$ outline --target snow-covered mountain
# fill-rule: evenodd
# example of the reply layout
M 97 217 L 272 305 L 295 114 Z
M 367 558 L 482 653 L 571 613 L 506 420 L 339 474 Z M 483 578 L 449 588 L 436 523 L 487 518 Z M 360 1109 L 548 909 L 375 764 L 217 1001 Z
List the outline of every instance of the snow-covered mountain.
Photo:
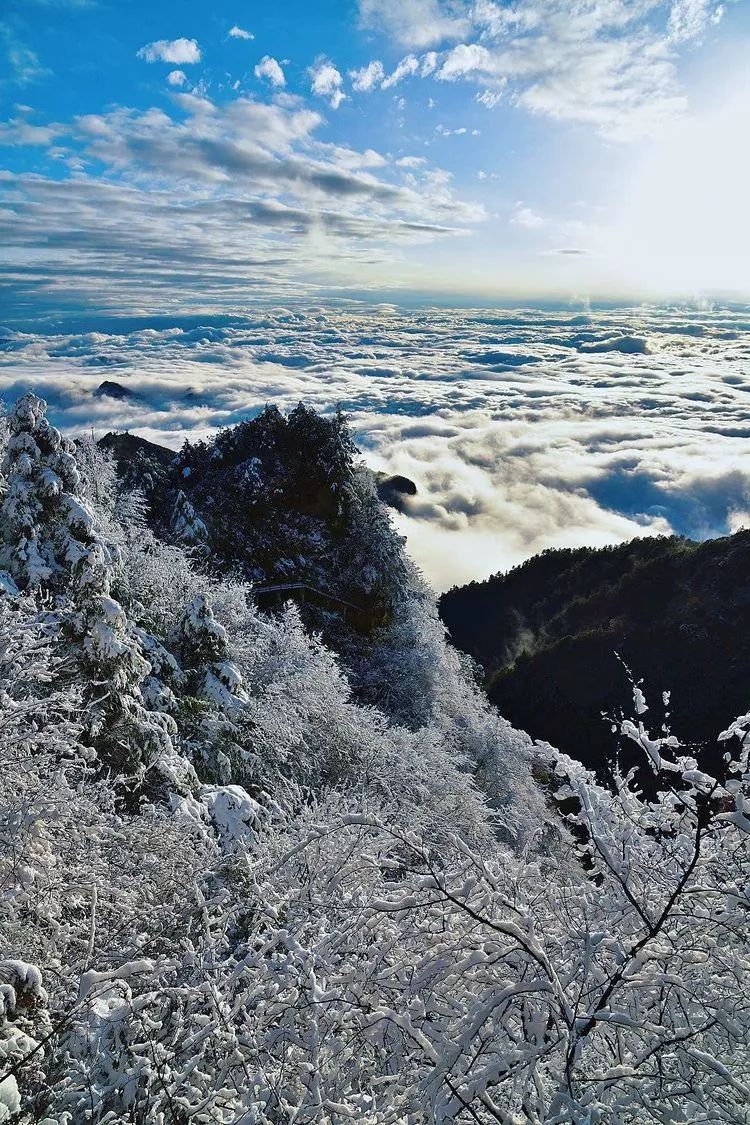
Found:
M 582 766 L 514 729 L 484 698 L 470 662 L 447 644 L 433 594 L 410 563 L 341 416 L 274 409 L 172 456 L 134 438 L 72 444 L 49 423 L 44 402 L 28 393 L 9 409 L 0 474 L 0 1123 L 375 1123 L 744 1120 L 750 1086 L 750 1011 L 746 925 L 750 886 L 748 715 L 724 732 L 729 763 L 720 780 L 701 772 L 670 735 L 648 736 L 644 692 L 633 684 L 634 716 L 619 726 L 651 763 L 662 797 L 647 802 L 629 776 L 604 790 Z

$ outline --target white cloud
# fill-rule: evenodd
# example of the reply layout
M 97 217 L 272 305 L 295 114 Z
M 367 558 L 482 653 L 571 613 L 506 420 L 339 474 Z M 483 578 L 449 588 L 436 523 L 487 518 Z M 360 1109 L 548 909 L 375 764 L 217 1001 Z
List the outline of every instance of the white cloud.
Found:
M 460 38 L 469 31 L 470 23 L 467 16 L 456 12 L 457 5 L 449 3 L 444 4 L 437 0 L 359 0 L 360 18 L 363 26 L 384 31 L 404 46 L 419 49 L 436 45 L 447 40 Z
M 228 33 L 231 38 L 234 38 L 247 41 L 254 40 L 255 36 L 250 32 L 234 24 Z
M 24 115 L 11 119 L 6 122 L 0 122 L 0 144 L 10 146 L 47 146 L 61 134 L 62 127 L 54 124 L 41 126 L 29 121 Z
M 313 310 L 294 304 L 294 333 L 289 332 L 289 307 L 264 308 L 255 319 L 204 315 L 200 327 L 153 325 L 145 315 L 140 323 L 96 330 L 9 334 L 10 348 L 0 350 L 0 391 L 9 399 L 30 385 L 50 400 L 52 417 L 74 435 L 94 424 L 98 433 L 126 428 L 177 449 L 186 435 L 196 437 L 240 420 L 270 400 L 288 409 L 300 400 L 325 411 L 344 401 L 372 466 L 411 477 L 419 489 L 397 521 L 413 554 L 439 586 L 504 569 L 547 547 L 613 543 L 638 535 L 675 531 L 694 536 L 722 534 L 750 509 L 750 475 L 746 456 L 750 349 L 743 311 L 671 309 L 612 310 L 583 317 L 567 312 L 495 310 L 381 310 L 360 305 L 336 309 L 316 302 Z M 648 353 L 581 352 L 580 347 L 619 336 L 645 339 Z M 137 397 L 121 401 L 96 398 L 93 392 L 106 375 L 137 392 Z
M 719 23 L 724 13 L 724 5 L 713 0 L 673 0 L 668 23 L 668 29 L 670 37 L 675 43 L 682 43 L 700 39 L 708 27 Z
M 180 38 L 172 41 L 164 40 L 155 41 L 144 46 L 137 52 L 137 56 L 148 62 L 160 61 L 175 64 L 191 64 L 198 63 L 201 59 L 201 50 L 195 39 Z
M 660 133 L 664 126 L 685 113 L 687 103 L 679 79 L 677 45 L 698 42 L 709 28 L 720 20 L 724 8 L 720 0 L 672 0 L 666 12 L 659 0 L 592 0 L 574 5 L 565 0 L 525 0 L 500 4 L 487 0 L 464 4 L 423 0 L 359 0 L 363 24 L 381 29 L 397 43 L 419 48 L 442 46 L 442 51 L 430 50 L 420 57 L 420 66 L 384 79 L 390 85 L 409 72 L 446 81 L 466 81 L 478 84 L 477 102 L 492 109 L 507 88 L 509 104 L 559 120 L 587 123 L 611 139 L 628 140 Z
M 349 72 L 354 90 L 358 92 L 370 92 L 383 81 L 385 74 L 383 65 L 381 61 L 376 59 L 372 61 L 362 68 L 354 70 Z
M 276 59 L 267 55 L 254 67 L 255 78 L 267 80 L 273 87 L 284 87 L 286 83 L 285 76 L 281 66 Z
M 479 72 L 485 75 L 493 72 L 496 68 L 496 64 L 491 53 L 484 47 L 478 44 L 459 44 L 446 54 L 438 74 L 439 79 L 451 81 Z
M 467 135 L 469 131 L 466 127 L 459 127 L 451 129 L 440 124 L 435 128 L 435 132 L 442 136 L 451 136 L 455 135 L 458 136 Z M 473 131 L 472 135 L 476 135 L 476 131 Z
M 180 87 L 184 85 L 187 80 L 187 77 L 184 71 L 178 69 L 170 72 L 167 76 L 167 82 L 174 87 Z
M 343 78 L 337 68 L 329 61 L 325 59 L 320 59 L 309 69 L 308 73 L 312 81 L 311 90 L 317 96 L 327 99 L 333 109 L 337 109 L 346 98 L 343 88 Z
M 391 277 L 406 247 L 459 233 L 485 217 L 481 205 L 459 199 L 446 172 L 416 164 L 411 169 L 369 148 L 362 151 L 316 139 L 323 118 L 297 98 L 266 104 L 243 96 L 220 106 L 199 93 L 173 92 L 177 114 L 154 108 L 141 111 L 122 107 L 51 126 L 29 126 L 22 120 L 0 131 L 5 139 L 25 144 L 59 142 L 62 153 L 75 151 L 77 158 L 71 179 L 0 173 L 3 202 L 0 215 L 4 315 L 9 316 L 10 290 L 24 303 L 33 292 L 40 303 L 96 302 L 101 307 L 161 306 L 165 300 L 197 304 L 243 300 L 253 291 L 308 292 L 312 284 L 365 284 L 365 277 Z M 95 163 L 96 179 L 85 173 Z
M 405 78 L 412 76 L 418 72 L 420 68 L 420 61 L 413 55 L 409 55 L 402 59 L 398 64 L 392 73 L 385 78 L 382 83 L 382 88 L 387 89 L 393 87 Z
M 503 90 L 492 90 L 486 89 L 482 91 L 475 94 L 475 101 L 488 109 L 493 109 L 500 103 L 503 98 Z
M 50 75 L 50 71 L 40 63 L 38 55 L 15 38 L 9 23 L 0 23 L 0 52 L 5 55 L 7 66 L 5 78 L 19 85 L 25 85 L 39 80 Z
M 512 224 L 529 229 L 536 229 L 545 225 L 545 220 L 530 207 L 519 202 L 510 220 Z

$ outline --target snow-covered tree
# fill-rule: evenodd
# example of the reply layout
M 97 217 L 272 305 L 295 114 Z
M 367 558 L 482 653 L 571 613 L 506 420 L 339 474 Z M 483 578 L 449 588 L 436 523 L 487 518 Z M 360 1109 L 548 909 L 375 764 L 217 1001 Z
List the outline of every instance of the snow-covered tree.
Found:
M 111 596 L 112 570 L 110 558 L 100 542 L 93 541 L 81 554 L 74 565 L 69 589 L 73 609 L 65 622 L 67 631 L 78 643 L 79 662 L 86 679 L 87 733 L 108 765 L 119 772 L 139 775 L 148 761 L 167 762 L 176 757 L 172 739 L 177 729 L 173 719 L 162 712 L 150 711 L 145 707 L 141 687 L 152 672 L 152 666 L 143 654 L 142 646 L 121 605 Z
M 222 709 L 230 709 L 239 705 L 246 699 L 242 684 L 242 677 L 238 668 L 228 655 L 226 630 L 216 619 L 206 595 L 200 594 L 191 601 L 186 608 L 179 627 L 177 642 L 183 669 L 187 671 L 194 694 L 203 697 Z
M 69 641 L 83 679 L 87 738 L 100 753 L 107 767 L 126 774 L 140 774 L 148 761 L 158 762 L 174 782 L 179 775 L 181 785 L 189 784 L 189 771 L 178 769 L 172 736 L 177 730 L 171 717 L 145 708 L 140 686 L 151 671 L 135 631 L 111 589 L 121 563 L 118 548 L 103 532 L 84 496 L 81 476 L 77 468 L 75 447 L 47 420 L 45 402 L 30 393 L 19 399 L 8 414 L 9 436 L 2 466 L 5 488 L 2 510 L 3 561 L 12 579 L 23 589 L 52 593 L 56 598 L 56 618 Z
M 74 445 L 50 424 L 46 416 L 46 403 L 29 392 L 17 401 L 8 414 L 9 435 L 0 471 L 4 481 L 0 561 L 21 589 L 45 588 L 57 592 L 65 588 L 70 568 L 90 540 L 92 529 L 92 515 L 80 498 L 80 475 L 76 465 Z
M 649 735 L 645 694 L 634 685 L 635 715 L 614 725 L 642 753 L 652 784 L 633 771 L 604 789 L 582 766 L 513 730 L 479 693 L 469 664 L 448 646 L 432 594 L 404 559 L 400 542 L 334 423 L 299 408 L 288 421 L 278 411 L 183 456 L 199 467 L 221 459 L 271 508 L 311 456 L 314 477 L 286 542 L 331 520 L 329 543 L 343 551 L 339 572 L 384 607 L 380 628 L 355 634 L 338 625 L 336 651 L 307 627 L 296 605 L 268 617 L 256 609 L 243 582 L 195 565 L 194 553 L 155 538 L 94 446 L 75 449 L 47 422 L 42 401 L 26 395 L 11 411 L 3 480 L 0 604 L 0 1122 L 120 1125 L 327 1123 L 529 1125 L 703 1121 L 746 1123 L 750 1092 L 750 896 L 750 714 L 737 719 L 720 737 L 728 753 L 721 776 L 710 776 L 670 734 Z M 127 802 L 121 774 L 133 780 L 137 800 Z
M 207 545 L 208 531 L 206 525 L 197 513 L 194 507 L 183 491 L 179 490 L 175 499 L 170 524 L 170 530 L 176 541 L 182 544 L 187 548 L 202 554 L 209 550 Z

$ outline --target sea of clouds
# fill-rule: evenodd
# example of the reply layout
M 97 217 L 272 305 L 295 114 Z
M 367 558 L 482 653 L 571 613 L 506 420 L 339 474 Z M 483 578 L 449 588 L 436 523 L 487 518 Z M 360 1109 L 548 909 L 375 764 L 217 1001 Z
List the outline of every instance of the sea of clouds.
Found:
M 53 420 L 72 434 L 126 429 L 173 448 L 254 414 L 268 402 L 288 409 L 301 400 L 326 412 L 340 405 L 349 414 L 360 445 L 371 467 L 411 477 L 419 489 L 396 518 L 413 556 L 438 588 L 501 571 L 548 547 L 614 543 L 640 535 L 677 532 L 697 539 L 720 535 L 750 523 L 750 310 L 645 308 L 577 314 L 568 311 L 407 309 L 339 301 L 328 306 L 261 310 L 257 315 L 102 321 L 90 332 L 72 321 L 39 331 L 0 329 L 0 393 L 7 403 L 30 387 L 48 400 Z M 97 392 L 103 381 L 115 382 L 132 393 L 122 400 Z

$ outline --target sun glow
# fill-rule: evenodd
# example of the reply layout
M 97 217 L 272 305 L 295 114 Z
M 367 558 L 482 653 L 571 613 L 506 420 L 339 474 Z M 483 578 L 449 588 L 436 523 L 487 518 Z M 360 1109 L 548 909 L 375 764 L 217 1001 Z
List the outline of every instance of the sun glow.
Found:
M 608 244 L 604 249 L 613 266 L 629 287 L 647 292 L 682 293 L 750 293 L 750 223 L 748 219 L 747 183 L 750 178 L 750 153 L 746 141 L 750 110 L 750 81 L 746 81 L 719 106 L 674 124 L 649 150 L 637 168 L 621 202 L 613 229 L 605 234 Z

